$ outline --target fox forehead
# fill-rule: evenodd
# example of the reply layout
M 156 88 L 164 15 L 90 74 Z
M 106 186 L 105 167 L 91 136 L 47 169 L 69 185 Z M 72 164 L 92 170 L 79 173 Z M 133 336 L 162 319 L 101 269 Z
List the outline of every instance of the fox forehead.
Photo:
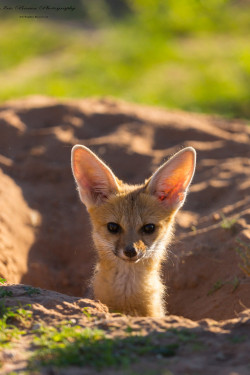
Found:
M 171 220 L 172 212 L 160 204 L 156 197 L 146 193 L 142 186 L 128 187 L 127 185 L 126 189 L 122 190 L 117 194 L 112 196 L 100 206 L 95 206 L 89 209 L 89 213 L 94 223 L 101 226 L 106 224 L 109 222 L 113 222 L 118 223 L 121 227 L 126 228 L 130 227 L 133 228 L 137 228 L 149 223 L 158 223 L 162 221 L 165 222 Z

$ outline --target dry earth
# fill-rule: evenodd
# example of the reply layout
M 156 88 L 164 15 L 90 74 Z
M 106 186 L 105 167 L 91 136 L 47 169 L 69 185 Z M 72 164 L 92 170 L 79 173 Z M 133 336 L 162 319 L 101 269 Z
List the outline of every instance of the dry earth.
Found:
M 168 328 L 185 329 L 190 333 L 188 340 L 181 338 L 178 349 L 171 358 L 160 355 L 143 357 L 128 370 L 103 369 L 103 373 L 140 374 L 183 374 L 192 375 L 201 374 L 244 375 L 250 373 L 250 207 L 250 157 L 249 127 L 241 121 L 230 121 L 216 117 L 178 112 L 169 112 L 155 108 L 144 107 L 106 99 L 100 100 L 92 99 L 68 101 L 58 101 L 50 98 L 34 97 L 29 99 L 7 102 L 0 109 L 0 276 L 6 278 L 9 284 L 1 287 L 1 291 L 10 291 L 13 295 L 0 298 L 8 306 L 31 304 L 33 313 L 32 323 L 27 329 L 27 334 L 9 348 L 4 348 L 0 355 L 3 374 L 27 369 L 27 356 L 34 350 L 32 328 L 37 322 L 54 325 L 65 319 L 71 319 L 82 326 L 101 327 L 112 337 L 125 337 L 128 325 L 132 333 L 153 337 L 159 348 L 174 340 Z M 119 178 L 131 183 L 139 183 L 149 176 L 160 163 L 183 146 L 194 146 L 198 154 L 197 171 L 186 204 L 176 219 L 176 237 L 169 250 L 163 274 L 168 290 L 167 304 L 169 314 L 165 319 L 133 318 L 109 313 L 106 307 L 94 301 L 83 299 L 94 264 L 94 252 L 92 247 L 88 217 L 78 198 L 70 168 L 70 148 L 77 142 L 88 146 L 107 162 Z M 100 371 L 88 367 L 84 368 L 72 367 L 58 370 L 48 367 L 36 371 L 46 374 L 94 374 Z M 40 290 L 40 294 L 28 295 L 26 287 L 13 284 L 26 284 L 54 291 Z M 81 310 L 87 305 L 92 317 L 84 316 Z M 155 338 L 158 332 L 165 332 L 163 339 Z

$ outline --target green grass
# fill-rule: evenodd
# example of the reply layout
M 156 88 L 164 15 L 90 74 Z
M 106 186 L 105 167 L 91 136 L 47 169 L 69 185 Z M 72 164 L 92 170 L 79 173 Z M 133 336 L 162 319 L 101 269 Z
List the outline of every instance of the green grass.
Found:
M 29 362 L 28 370 L 34 370 L 39 371 L 42 367 L 51 366 L 66 368 L 69 366 L 93 367 L 99 370 L 110 367 L 127 369 L 133 363 L 138 361 L 144 357 L 160 360 L 162 358 L 175 356 L 178 350 L 181 345 L 196 345 L 197 341 L 197 335 L 190 330 L 186 329 L 170 329 L 165 332 L 153 332 L 147 335 L 138 334 L 129 326 L 118 336 L 114 336 L 109 333 L 112 331 L 105 331 L 96 327 L 88 328 L 76 325 L 74 319 L 68 321 L 64 320 L 55 326 L 40 323 L 34 324 L 33 316 L 30 305 L 23 306 L 6 307 L 4 300 L 0 305 L 0 348 L 6 348 L 20 341 L 21 337 L 26 334 L 30 341 L 30 346 L 27 346 Z M 83 312 L 88 319 L 92 318 L 91 314 L 85 308 Z
M 156 345 L 152 337 L 148 336 L 131 336 L 123 338 L 111 338 L 102 330 L 95 328 L 83 328 L 79 326 L 71 326 L 71 324 L 64 325 L 57 327 L 44 327 L 35 332 L 36 336 L 34 342 L 37 348 L 36 352 L 31 360 L 31 367 L 39 365 L 45 366 L 52 365 L 60 367 L 64 367 L 72 365 L 79 366 L 91 366 L 100 369 L 107 367 L 126 367 L 141 357 L 148 355 L 166 357 L 174 356 L 179 346 L 177 339 L 175 342 L 162 345 Z M 164 334 L 158 334 L 158 340 Z
M 5 302 L 1 301 L 0 306 L 0 347 L 8 347 L 14 339 L 18 339 L 22 335 L 26 334 L 26 331 L 17 327 L 15 324 L 18 324 L 25 328 L 29 323 L 31 319 L 32 315 L 31 310 L 27 310 L 31 307 L 29 305 L 25 306 L 27 308 L 19 307 L 15 307 L 11 308 L 5 306 Z
M 29 286 L 24 286 L 23 289 L 25 290 L 25 294 L 31 296 L 39 294 L 41 294 L 41 290 L 40 289 Z
M 230 337 L 230 341 L 234 344 L 237 344 L 242 343 L 246 341 L 247 341 L 247 335 L 236 335 L 238 336 L 234 336 Z
M 93 318 L 90 312 L 89 311 L 88 307 L 84 307 L 82 311 L 83 313 L 87 318 L 89 320 L 93 319 Z
M 236 6 L 227 1 L 212 1 L 210 5 L 192 0 L 188 6 L 186 1 L 175 2 L 169 0 L 163 3 L 159 0 L 153 6 L 151 1 L 142 2 L 137 0 L 131 6 L 133 11 L 131 15 L 118 22 L 107 17 L 105 22 L 95 23 L 93 28 L 86 29 L 76 24 L 72 27 L 64 21 L 57 22 L 47 21 L 20 21 L 20 19 L 1 19 L 0 28 L 0 43 L 1 57 L 0 61 L 1 101 L 33 94 L 40 94 L 61 97 L 113 96 L 135 102 L 202 112 L 215 112 L 226 116 L 250 118 L 250 61 L 248 24 L 250 19 L 250 7 Z
M 48 325 L 45 323 L 34 324 L 34 321 L 30 305 L 10 307 L 6 307 L 4 301 L 0 305 L 0 347 L 5 348 L 17 343 L 21 343 L 20 338 L 25 334 L 30 343 L 27 345 L 28 355 L 28 362 L 27 373 L 34 371 L 38 372 L 44 367 L 48 366 L 54 368 L 66 368 L 70 366 L 90 367 L 100 370 L 106 368 L 112 368 L 129 369 L 131 364 L 139 361 L 144 358 L 160 361 L 161 359 L 176 356 L 181 346 L 189 346 L 194 350 L 202 350 L 198 336 L 192 330 L 186 329 L 170 329 L 165 332 L 152 332 L 147 335 L 137 334 L 130 326 L 118 335 L 113 335 L 110 330 L 106 331 L 102 330 L 97 327 L 84 327 L 75 324 L 75 319 L 68 321 L 64 320 L 54 326 Z M 88 319 L 92 318 L 91 314 L 85 308 L 83 312 Z
M 12 297 L 13 296 L 13 292 L 9 290 L 6 288 L 1 288 L 0 286 L 0 298 L 8 297 Z
M 188 342 L 196 339 L 197 337 L 197 335 L 191 331 L 190 331 L 186 329 L 179 329 L 171 328 L 167 331 L 174 333 L 177 337 L 179 341 L 184 342 Z

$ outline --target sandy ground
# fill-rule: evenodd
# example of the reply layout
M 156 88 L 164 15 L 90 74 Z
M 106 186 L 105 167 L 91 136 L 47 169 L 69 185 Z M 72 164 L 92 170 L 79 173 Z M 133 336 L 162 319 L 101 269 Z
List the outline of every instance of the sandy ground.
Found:
M 134 374 L 148 373 L 171 374 L 249 374 L 250 332 L 250 259 L 250 177 L 250 128 L 243 122 L 180 112 L 172 112 L 105 99 L 101 100 L 91 99 L 60 102 L 51 98 L 35 97 L 23 100 L 8 102 L 0 108 L 0 276 L 5 277 L 10 284 L 26 284 L 54 291 L 42 290 L 38 296 L 27 296 L 21 285 L 4 286 L 0 288 L 12 288 L 13 296 L 4 298 L 7 306 L 13 306 L 18 303 L 31 303 L 35 321 L 41 320 L 49 324 L 55 324 L 65 316 L 76 319 L 83 325 L 115 325 L 110 335 L 123 335 L 123 330 L 128 324 L 146 335 L 152 335 L 155 331 L 164 332 L 170 327 L 185 327 L 196 332 L 203 345 L 201 351 L 193 350 L 184 342 L 174 357 L 155 361 L 146 357 L 133 366 Z M 169 316 L 160 321 L 155 319 L 122 317 L 109 314 L 106 308 L 96 302 L 83 299 L 95 260 L 88 217 L 84 208 L 80 203 L 70 169 L 70 148 L 77 142 L 88 146 L 109 164 L 119 178 L 131 183 L 139 183 L 149 176 L 159 164 L 184 146 L 193 146 L 198 152 L 197 171 L 186 202 L 176 221 L 176 234 L 163 269 L 163 276 L 168 288 L 167 305 Z M 1 356 L 3 373 L 25 369 L 27 353 L 31 350 L 32 335 L 27 335 L 25 346 L 18 343 L 9 356 L 5 348 Z M 92 308 L 97 320 L 89 322 L 79 309 L 85 306 Z M 90 369 L 71 368 L 55 373 L 96 373 Z M 233 339 L 244 336 L 244 340 Z M 47 374 L 51 370 L 42 370 Z

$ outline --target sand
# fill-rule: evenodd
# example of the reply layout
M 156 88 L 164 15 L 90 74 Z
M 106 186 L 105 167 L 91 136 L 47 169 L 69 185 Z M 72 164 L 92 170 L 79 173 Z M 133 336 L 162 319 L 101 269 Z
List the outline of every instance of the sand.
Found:
M 201 341 L 208 344 L 204 350 L 189 353 L 185 348 L 172 359 L 156 368 L 160 375 L 164 367 L 176 374 L 249 374 L 250 330 L 250 249 L 250 128 L 243 121 L 223 119 L 219 117 L 172 111 L 140 106 L 110 99 L 93 99 L 60 101 L 44 97 L 33 97 L 22 100 L 6 102 L 0 108 L 0 276 L 6 278 L 9 285 L 0 288 L 12 288 L 13 297 L 4 298 L 7 305 L 14 305 L 19 301 L 32 304 L 36 318 L 55 325 L 64 316 L 82 319 L 78 306 L 91 306 L 98 319 L 113 321 L 120 335 L 125 324 L 136 325 L 148 336 L 154 331 L 165 331 L 171 326 L 197 330 Z M 197 150 L 197 170 L 186 203 L 177 216 L 175 236 L 168 252 L 168 258 L 163 268 L 163 277 L 168 288 L 167 305 L 169 315 L 161 321 L 148 318 L 117 317 L 109 313 L 106 307 L 98 303 L 84 299 L 95 261 L 88 216 L 78 197 L 70 168 L 70 148 L 77 143 L 84 144 L 102 157 L 119 178 L 131 183 L 139 183 L 149 176 L 161 162 L 183 147 L 192 146 Z M 31 350 L 28 343 L 25 348 L 18 350 L 18 356 L 7 356 L 2 353 L 3 371 L 15 371 L 26 366 L 25 352 Z M 38 296 L 28 297 L 20 284 L 43 288 Z M 240 335 L 243 330 L 248 340 L 235 344 L 228 344 L 225 332 L 233 337 Z M 145 358 L 133 368 L 139 372 L 146 368 L 156 371 L 150 359 Z M 82 373 L 83 369 L 71 368 L 64 373 Z M 96 373 L 89 369 L 87 373 Z M 82 325 L 91 323 L 83 321 Z

